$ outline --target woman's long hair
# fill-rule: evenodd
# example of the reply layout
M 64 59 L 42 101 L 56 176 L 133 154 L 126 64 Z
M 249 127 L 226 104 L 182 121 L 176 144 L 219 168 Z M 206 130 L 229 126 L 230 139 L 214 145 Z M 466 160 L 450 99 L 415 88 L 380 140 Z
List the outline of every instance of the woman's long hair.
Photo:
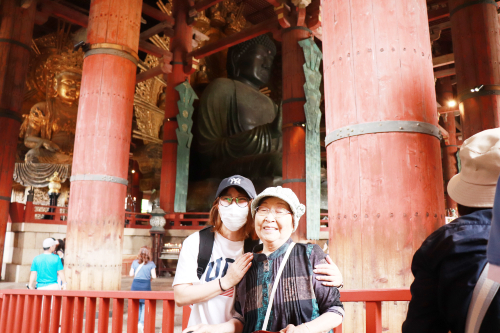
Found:
M 215 200 L 210 211 L 208 225 L 212 225 L 215 227 L 211 230 L 214 232 L 220 232 L 222 228 L 223 223 L 221 220 L 220 215 L 218 209 L 220 197 L 215 199 Z M 246 224 L 243 228 L 245 229 L 245 239 L 251 237 L 252 239 L 256 239 L 255 229 L 254 225 L 254 221 L 252 217 L 250 209 L 252 201 L 253 200 L 249 200 L 248 207 L 247 205 L 248 212 Z M 220 196 L 224 195 L 228 191 L 224 191 Z
M 151 252 L 149 248 L 147 246 L 143 246 L 140 250 L 137 257 L 138 263 L 146 265 L 148 262 L 152 260 L 151 256 Z

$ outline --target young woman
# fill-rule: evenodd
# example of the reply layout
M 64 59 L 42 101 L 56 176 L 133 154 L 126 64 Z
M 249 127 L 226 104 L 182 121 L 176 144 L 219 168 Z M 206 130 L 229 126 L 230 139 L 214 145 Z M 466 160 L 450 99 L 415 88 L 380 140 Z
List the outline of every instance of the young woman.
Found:
M 204 333 L 250 333 L 260 330 L 287 333 L 317 333 L 329 331 L 342 323 L 344 312 L 338 289 L 334 287 L 326 287 L 316 280 L 312 267 L 320 263 L 326 263 L 326 255 L 317 244 L 295 244 L 290 237 L 297 228 L 300 218 L 305 213 L 305 206 L 301 204 L 292 190 L 280 187 L 273 187 L 267 189 L 256 197 L 251 207 L 253 216 L 255 216 L 255 230 L 262 243 L 254 248 L 251 266 L 237 287 L 233 318 L 225 323 L 214 325 L 196 325 L 188 328 L 183 332 Z
M 131 269 L 129 275 L 134 277 L 131 288 L 131 291 L 151 291 L 151 280 L 156 278 L 156 272 L 155 270 L 156 266 L 152 260 L 152 257 L 149 248 L 143 245 L 140 250 L 136 260 L 133 261 Z M 141 298 L 139 309 L 139 322 L 138 326 L 141 333 L 144 326 L 144 313 L 145 301 Z
M 210 213 L 209 224 L 213 226 L 213 246 L 209 261 L 199 279 L 198 274 L 198 263 L 200 244 L 200 232 L 193 233 L 184 242 L 180 255 L 173 284 L 176 304 L 180 306 L 193 304 L 188 326 L 200 324 L 218 324 L 226 322 L 232 318 L 231 312 L 234 304 L 234 286 L 240 281 L 251 266 L 253 257 L 252 253 L 244 254 L 244 240 L 254 234 L 254 225 L 250 210 L 251 201 L 256 197 L 255 189 L 252 182 L 244 177 L 236 175 L 225 179 L 220 184 Z M 317 277 L 326 286 L 341 285 L 342 277 L 336 266 L 332 264 L 325 264 L 315 267 L 317 272 L 326 275 Z

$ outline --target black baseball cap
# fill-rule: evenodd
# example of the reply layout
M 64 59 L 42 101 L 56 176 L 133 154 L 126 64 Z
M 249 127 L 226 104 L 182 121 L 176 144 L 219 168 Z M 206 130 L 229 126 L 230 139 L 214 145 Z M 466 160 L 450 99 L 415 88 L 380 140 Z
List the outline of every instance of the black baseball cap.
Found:
M 256 191 L 252 182 L 252 181 L 245 177 L 238 175 L 233 176 L 229 177 L 222 180 L 217 190 L 215 198 L 219 197 L 220 193 L 226 189 L 226 188 L 234 186 L 234 187 L 238 187 L 245 191 L 250 198 L 253 199 L 256 197 Z

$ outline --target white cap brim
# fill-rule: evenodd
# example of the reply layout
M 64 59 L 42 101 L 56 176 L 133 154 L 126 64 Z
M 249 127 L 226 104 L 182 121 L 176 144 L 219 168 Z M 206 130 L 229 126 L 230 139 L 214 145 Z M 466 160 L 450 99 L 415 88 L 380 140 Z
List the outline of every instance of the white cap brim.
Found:
M 476 207 L 480 208 L 482 207 L 489 208 L 493 207 L 496 188 L 496 184 L 490 185 L 480 185 L 468 183 L 461 178 L 461 174 L 459 173 L 450 180 L 447 187 L 447 191 L 450 197 L 459 204 L 469 207 Z

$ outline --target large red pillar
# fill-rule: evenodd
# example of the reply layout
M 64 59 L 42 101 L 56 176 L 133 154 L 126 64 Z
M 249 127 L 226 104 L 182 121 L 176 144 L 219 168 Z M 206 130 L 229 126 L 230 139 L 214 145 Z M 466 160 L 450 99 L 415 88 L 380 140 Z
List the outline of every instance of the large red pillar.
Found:
M 500 27 L 495 1 L 449 0 L 451 28 L 457 81 L 458 100 L 460 109 L 464 140 L 479 132 L 500 126 L 500 44 L 499 33 Z M 471 92 L 471 89 L 483 86 L 479 91 Z
M 410 268 L 413 255 L 426 237 L 444 223 L 444 202 L 440 146 L 438 135 L 435 92 L 426 4 L 425 0 L 367 0 L 363 1 L 333 0 L 323 2 L 323 41 L 326 111 L 326 128 L 330 254 L 342 271 L 346 289 L 408 288 L 413 280 Z M 399 332 L 407 309 L 406 305 L 383 304 L 383 327 L 389 332 Z M 359 304 L 345 311 L 353 315 L 347 317 L 344 326 L 346 332 L 364 332 L 364 308 Z
M 172 68 L 172 72 L 166 75 L 167 85 L 166 91 L 165 114 L 163 129 L 164 136 L 163 141 L 160 195 L 160 207 L 167 213 L 174 213 L 174 208 L 176 184 L 177 142 L 176 130 L 178 125 L 175 119 L 179 112 L 177 104 L 179 100 L 179 94 L 175 87 L 184 82 L 189 75 L 185 73 L 186 60 L 186 56 L 192 49 L 192 28 L 187 25 L 187 14 L 189 10 L 189 5 L 188 1 L 182 0 L 173 0 L 173 15 L 175 19 L 174 35 L 171 39 L 170 50 L 173 54 Z
M 306 101 L 304 90 L 305 76 L 303 66 L 305 61 L 304 52 L 298 42 L 311 36 L 310 30 L 304 27 L 293 27 L 282 30 L 282 49 L 283 115 L 283 157 L 282 172 L 283 186 L 292 189 L 302 203 L 306 203 L 306 160 L 305 143 L 306 137 L 305 128 L 299 124 L 305 123 L 306 119 L 304 109 L 304 105 Z M 301 219 L 298 229 L 294 234 L 295 241 L 307 240 L 307 231 L 306 214 Z
M 124 205 L 126 196 L 136 71 L 134 60 L 138 48 L 141 18 L 142 0 L 126 0 L 122 1 L 103 0 L 91 2 L 87 40 L 89 44 L 103 43 L 95 54 L 88 53 L 84 61 L 72 170 L 67 236 L 66 272 L 68 277 L 70 289 L 89 290 L 119 290 L 121 284 L 122 244 L 125 215 Z M 116 50 L 117 46 L 124 51 Z
M 444 146 L 442 150 L 442 160 L 444 181 L 444 185 L 446 205 L 446 209 L 450 210 L 453 209 L 457 212 L 457 203 L 447 194 L 447 186 L 450 179 L 458 173 L 456 154 L 458 150 L 456 135 L 456 122 L 454 113 L 442 114 L 444 129 L 448 132 L 449 136 L 446 140 L 445 138 Z M 439 80 L 441 99 L 444 104 L 442 105 L 447 105 L 446 102 L 454 100 L 451 81 L 451 77 L 446 77 Z
M 11 0 L 2 0 L 0 4 L 0 274 L 3 260 L 4 244 L 12 189 L 13 175 L 20 126 L 22 121 L 20 113 L 23 101 L 26 75 L 28 70 L 32 36 L 36 9 L 36 5 L 32 4 L 26 9 L 19 7 L 19 1 Z

